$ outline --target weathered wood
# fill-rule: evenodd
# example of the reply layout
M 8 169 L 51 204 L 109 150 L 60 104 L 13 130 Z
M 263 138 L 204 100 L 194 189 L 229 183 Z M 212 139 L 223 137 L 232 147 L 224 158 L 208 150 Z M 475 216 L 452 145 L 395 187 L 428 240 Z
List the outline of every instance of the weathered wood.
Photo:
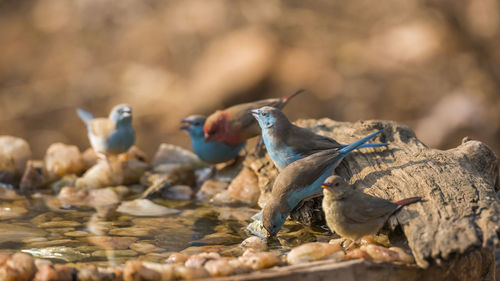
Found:
M 376 140 L 389 143 L 388 148 L 365 149 L 351 153 L 335 171 L 357 188 L 371 194 L 388 199 L 396 200 L 414 196 L 421 196 L 425 202 L 403 208 L 391 222 L 393 226 L 401 226 L 418 265 L 423 268 L 436 264 L 441 264 L 466 254 L 474 253 L 483 248 L 493 251 L 493 245 L 498 242 L 498 233 L 500 229 L 500 204 L 495 192 L 499 188 L 497 158 L 492 150 L 482 142 L 466 139 L 456 148 L 444 151 L 429 148 L 418 139 L 410 128 L 393 122 L 383 121 L 362 121 L 354 123 L 337 122 L 329 119 L 301 120 L 296 123 L 300 126 L 308 127 L 318 133 L 332 137 L 341 143 L 350 143 L 378 129 L 384 129 L 383 134 Z M 260 158 L 248 158 L 244 163 L 258 174 L 262 196 L 258 203 L 262 206 L 265 202 L 277 172 L 269 158 L 265 156 Z M 293 212 L 292 217 L 307 224 L 324 222 L 321 206 L 321 197 Z M 468 258 L 470 264 L 477 262 L 478 257 L 473 256 Z

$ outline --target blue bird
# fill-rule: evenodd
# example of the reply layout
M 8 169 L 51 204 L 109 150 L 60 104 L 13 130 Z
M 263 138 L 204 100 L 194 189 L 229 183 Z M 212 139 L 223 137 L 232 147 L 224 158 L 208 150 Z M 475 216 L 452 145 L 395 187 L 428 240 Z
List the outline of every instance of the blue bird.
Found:
M 246 141 L 241 142 L 234 145 L 225 143 L 215 139 L 207 141 L 205 140 L 204 129 L 204 125 L 207 117 L 200 115 L 192 115 L 182 120 L 183 125 L 180 128 L 188 133 L 191 139 L 192 147 L 195 154 L 202 160 L 211 164 L 223 163 L 236 158 L 241 150 L 245 147 Z
M 350 152 L 376 136 L 382 132 L 381 130 L 362 138 L 355 142 L 340 149 L 336 148 L 332 149 L 324 150 L 293 162 L 282 170 L 274 182 L 270 199 L 266 204 L 262 213 L 262 222 L 264 227 L 268 232 L 270 236 L 274 236 L 279 231 L 292 210 L 296 208 L 302 201 L 319 195 L 322 191 L 321 185 L 334 171 L 339 164 Z
M 251 110 L 253 116 L 257 119 L 262 131 L 262 137 L 267 150 L 276 167 L 282 169 L 295 161 L 324 150 L 333 149 L 340 149 L 346 146 L 339 143 L 331 138 L 313 133 L 311 130 L 297 126 L 291 123 L 285 115 L 277 108 L 266 106 L 259 109 Z M 370 144 L 363 144 L 358 148 L 369 148 L 387 146 L 387 143 L 374 143 Z
M 104 157 L 107 161 L 107 155 L 114 155 L 126 152 L 135 143 L 135 133 L 132 127 L 132 110 L 130 106 L 125 104 L 121 104 L 114 107 L 111 111 L 108 118 L 95 118 L 94 115 L 82 109 L 78 108 L 77 113 L 87 127 L 89 139 L 92 147 L 98 156 Z

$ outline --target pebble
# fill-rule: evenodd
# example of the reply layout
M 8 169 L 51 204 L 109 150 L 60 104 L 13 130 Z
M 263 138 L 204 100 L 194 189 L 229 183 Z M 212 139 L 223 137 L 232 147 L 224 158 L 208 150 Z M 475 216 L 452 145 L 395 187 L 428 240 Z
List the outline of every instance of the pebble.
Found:
M 172 253 L 168 258 L 166 261 L 166 263 L 185 263 L 185 262 L 189 257 L 188 255 L 181 253 Z
M 19 201 L 11 202 L 5 202 L 0 204 L 0 219 L 8 219 L 20 217 L 28 213 L 28 210 L 23 206 L 15 203 L 17 202 L 24 203 L 24 200 L 17 200 Z
M 130 245 L 130 248 L 135 251 L 141 253 L 146 253 L 144 254 L 155 252 L 159 252 L 164 251 L 163 249 L 158 247 L 153 244 L 141 242 L 137 242 L 139 243 L 134 243 Z
M 338 245 L 334 245 L 327 243 L 315 242 L 307 243 L 294 248 L 288 253 L 287 258 L 287 262 L 290 264 L 297 264 L 324 259 L 331 258 L 338 259 L 342 259 L 344 255 L 342 248 Z
M 64 233 L 65 236 L 72 237 L 85 237 L 89 235 L 89 233 L 85 231 L 70 231 L 72 232 L 68 232 Z
M 174 185 L 167 190 L 166 194 L 165 194 L 167 198 L 174 200 L 190 200 L 193 195 L 193 192 L 190 186 L 184 185 Z
M 202 267 L 195 267 L 179 266 L 175 266 L 174 269 L 175 277 L 176 279 L 191 280 L 197 279 L 206 278 L 210 276 L 206 269 Z
M 192 167 L 196 169 L 205 167 L 208 165 L 202 161 L 192 152 L 183 148 L 171 144 L 167 144 L 163 143 L 159 147 L 153 158 L 153 167 L 156 168 L 163 164 L 174 164 L 187 165 Z
M 199 200 L 208 200 L 210 199 L 218 193 L 219 193 L 227 189 L 228 185 L 228 183 L 211 179 L 206 181 L 205 181 L 198 192 L 197 191 L 196 198 Z
M 122 250 L 127 249 L 129 248 L 131 244 L 135 243 L 138 239 L 139 238 L 133 237 L 123 237 L 101 236 L 90 236 L 83 239 L 90 243 L 102 248 L 107 249 L 111 249 Z
M 50 178 L 61 177 L 67 174 L 78 174 L 82 172 L 85 166 L 82 156 L 77 146 L 60 143 L 54 143 L 49 146 L 46 152 L 44 160 L 45 162 L 45 168 L 48 173 Z
M 135 200 L 122 202 L 120 206 L 118 207 L 117 211 L 123 213 L 136 216 L 162 216 L 174 214 L 181 212 L 176 209 L 169 208 L 156 204 L 151 201 L 147 199 L 137 199 Z
M 399 253 L 395 251 L 391 251 L 390 249 L 372 244 L 368 244 L 370 245 L 362 245 L 359 249 L 365 252 L 374 260 L 380 262 L 392 262 L 396 261 L 399 257 Z
M 115 270 L 111 270 L 108 268 L 99 268 L 94 265 L 86 265 L 86 266 L 79 269 L 78 272 L 77 276 L 77 280 L 82 281 L 101 281 L 123 280 L 120 278 L 122 274 L 117 274 Z
M 70 247 L 79 246 L 83 244 L 82 242 L 74 240 L 66 239 L 57 239 L 55 240 L 33 242 L 27 245 L 26 246 L 26 247 L 33 248 L 41 248 L 59 246 L 66 246 Z
M 240 243 L 241 239 L 241 237 L 239 236 L 227 233 L 214 233 L 205 236 L 201 239 L 193 241 L 190 242 L 190 244 L 195 246 L 214 245 L 232 245 L 238 243 Z
M 113 258 L 128 257 L 134 257 L 138 255 L 139 254 L 135 251 L 131 250 L 99 250 L 92 253 L 92 257 L 105 257 L 109 259 L 107 260 L 112 260 Z
M 48 222 L 40 223 L 38 226 L 41 228 L 54 228 L 73 227 L 80 227 L 81 225 L 81 223 L 74 221 L 52 221 Z
M 231 258 L 225 257 L 226 258 L 222 258 L 214 260 L 210 260 L 205 263 L 204 267 L 209 274 L 213 277 L 219 277 L 232 275 L 236 273 L 239 268 L 241 268 L 241 264 L 238 261 L 238 259 Z
M 238 203 L 238 200 L 234 199 L 230 194 L 228 190 L 225 190 L 221 192 L 214 195 L 210 201 L 210 203 L 217 205 L 234 205 Z
M 142 237 L 153 236 L 159 232 L 160 230 L 155 228 L 149 227 L 128 227 L 124 228 L 118 228 L 112 229 L 107 233 L 111 235 L 123 236 L 127 236 Z
M 344 257 L 344 259 L 360 259 L 371 260 L 372 258 L 369 254 L 362 250 L 358 248 L 357 248 L 348 252 Z
M 159 281 L 165 281 L 174 280 L 175 276 L 175 274 L 174 265 L 166 264 L 162 264 L 144 261 L 143 263 L 142 261 L 142 265 L 147 268 L 153 270 L 157 272 L 161 275 L 161 278 L 157 280 Z
M 190 267 L 202 267 L 207 261 L 212 260 L 220 259 L 221 257 L 218 253 L 214 252 L 203 252 L 205 253 L 196 254 L 189 257 L 185 262 L 185 266 Z
M 18 178 L 23 174 L 27 162 L 31 157 L 32 153 L 29 144 L 24 140 L 20 138 L 16 137 L 3 135 L 4 136 L 0 136 L 0 182 L 8 183 L 12 182 Z
M 73 277 L 76 273 L 75 269 L 62 264 L 58 264 L 52 265 L 44 264 L 39 267 L 37 272 L 33 281 L 72 281 Z
M 268 247 L 266 241 L 263 239 L 259 237 L 255 236 L 251 236 L 247 238 L 240 244 L 241 247 L 246 248 L 251 248 L 255 250 L 262 251 L 268 250 L 267 249 Z
M 44 173 L 44 165 L 43 161 L 27 160 L 26 165 L 23 175 L 19 184 L 19 188 L 22 193 L 31 192 L 35 191 L 38 189 L 42 188 L 45 183 L 46 183 L 46 179 Z
M 258 179 L 255 173 L 250 168 L 244 167 L 238 175 L 231 182 L 228 188 L 229 195 L 233 198 L 245 203 L 252 205 L 256 205 L 258 201 L 259 197 L 261 193 L 260 189 L 258 185 Z
M 135 260 L 131 260 L 126 262 L 123 272 L 123 281 L 152 281 L 161 280 L 162 277 L 160 273 L 143 265 L 142 261 Z
M 0 223 L 0 243 L 20 241 L 24 239 L 33 238 L 37 238 L 46 236 L 47 232 L 41 229 L 27 227 L 13 224 L 9 223 Z
M 90 254 L 82 253 L 72 248 L 64 246 L 59 246 L 57 247 L 36 248 L 28 249 L 23 249 L 22 252 L 28 253 L 35 257 L 45 259 L 50 259 L 59 260 L 67 262 L 75 262 L 84 260 L 90 258 Z
M 11 256 L 0 254 L 0 280 L 5 281 L 31 281 L 37 270 L 33 258 L 29 255 L 22 253 L 16 253 Z
M 414 257 L 410 254 L 409 254 L 404 250 L 402 248 L 396 247 L 390 247 L 389 250 L 393 251 L 397 253 L 398 253 L 398 258 L 395 260 L 397 261 L 410 264 L 416 263 Z
M 252 268 L 254 270 L 258 270 L 268 268 L 279 265 L 282 263 L 280 258 L 276 254 L 272 252 L 257 252 L 252 249 L 248 249 L 240 258 L 239 256 L 239 261 L 245 266 Z

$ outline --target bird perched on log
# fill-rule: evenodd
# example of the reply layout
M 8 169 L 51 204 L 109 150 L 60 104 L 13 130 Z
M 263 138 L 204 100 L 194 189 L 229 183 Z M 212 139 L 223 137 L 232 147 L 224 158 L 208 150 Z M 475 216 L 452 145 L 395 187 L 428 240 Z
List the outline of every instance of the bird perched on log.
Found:
M 328 227 L 333 231 L 340 235 L 354 241 L 347 247 L 350 248 L 357 241 L 365 236 L 375 234 L 379 231 L 388 219 L 393 214 L 404 206 L 420 201 L 421 197 L 413 197 L 393 202 L 358 191 L 351 186 L 341 177 L 336 174 L 327 178 L 322 185 L 324 195 L 322 205 Z
M 250 138 L 260 135 L 261 131 L 256 121 L 252 116 L 250 110 L 260 108 L 264 106 L 272 106 L 278 108 L 283 108 L 287 103 L 291 99 L 305 90 L 299 90 L 292 94 L 282 98 L 274 98 L 261 100 L 253 102 L 240 104 L 232 106 L 223 110 L 219 110 L 207 117 L 204 127 L 205 141 L 217 140 L 226 144 L 236 146 Z
M 88 135 L 91 145 L 98 156 L 104 157 L 104 159 L 108 160 L 107 155 L 114 155 L 126 152 L 135 143 L 135 133 L 132 127 L 132 107 L 126 104 L 121 104 L 114 107 L 111 111 L 108 118 L 95 118 L 94 115 L 78 107 L 77 112 L 78 115 L 86 125 L 88 130 Z
M 246 141 L 241 142 L 234 145 L 225 143 L 215 139 L 207 141 L 205 141 L 203 128 L 207 117 L 200 115 L 192 115 L 182 120 L 183 125 L 180 128 L 188 133 L 191 139 L 192 147 L 195 154 L 202 160 L 211 164 L 223 163 L 236 158 L 241 150 L 245 147 Z
M 252 114 L 257 120 L 262 132 L 262 137 L 269 155 L 278 169 L 282 169 L 295 161 L 323 150 L 332 149 L 340 149 L 346 146 L 339 143 L 335 140 L 331 138 L 313 133 L 311 130 L 297 126 L 291 123 L 286 116 L 282 113 L 280 109 L 268 106 L 257 109 L 251 110 Z M 358 148 L 365 148 L 387 146 L 387 143 L 373 143 L 369 144 L 363 144 Z
M 262 222 L 264 227 L 270 236 L 274 236 L 280 229 L 292 210 L 296 208 L 302 201 L 317 196 L 321 194 L 321 186 L 326 178 L 330 176 L 334 170 L 344 158 L 352 151 L 382 132 L 382 130 L 380 130 L 360 139 L 345 147 L 340 149 L 336 148 L 322 151 L 298 160 L 292 163 L 286 167 L 280 172 L 273 185 L 270 199 L 266 204 L 262 212 Z

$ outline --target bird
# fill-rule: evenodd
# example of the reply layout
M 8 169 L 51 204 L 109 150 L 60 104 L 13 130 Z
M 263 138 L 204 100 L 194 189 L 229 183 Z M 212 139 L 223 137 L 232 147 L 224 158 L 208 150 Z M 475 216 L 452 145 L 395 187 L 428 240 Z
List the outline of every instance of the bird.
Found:
M 340 149 L 346 146 L 339 143 L 335 140 L 331 138 L 317 134 L 308 129 L 297 126 L 291 123 L 285 115 L 280 109 L 268 106 L 257 109 L 251 110 L 252 114 L 257 121 L 262 131 L 262 137 L 268 153 L 277 168 L 282 169 L 297 160 L 301 159 L 317 152 L 329 149 Z M 387 143 L 371 143 L 362 145 L 358 148 L 366 148 L 387 146 Z
M 205 141 L 203 128 L 207 117 L 200 115 L 192 115 L 182 120 L 183 125 L 180 128 L 188 133 L 191 139 L 192 147 L 195 154 L 202 160 L 208 163 L 213 164 L 223 163 L 236 158 L 241 150 L 245 147 L 246 141 L 234 144 L 228 144 L 215 139 L 207 141 Z
M 132 109 L 130 105 L 124 104 L 113 106 L 108 118 L 95 118 L 94 115 L 89 112 L 79 108 L 77 108 L 77 114 L 87 127 L 89 139 L 92 147 L 98 156 L 107 160 L 109 155 L 115 155 L 126 152 L 135 143 L 135 133 L 132 127 Z
M 350 152 L 369 140 L 382 133 L 382 129 L 352 143 L 340 149 L 335 148 L 322 151 L 298 160 L 285 167 L 278 175 L 273 184 L 270 198 L 262 211 L 262 223 L 270 237 L 275 236 L 280 229 L 291 212 L 303 201 L 320 195 L 322 190 L 321 186 L 326 178 L 330 176 L 334 170 L 339 164 Z
M 330 229 L 343 237 L 351 239 L 352 243 L 348 247 L 348 249 L 353 246 L 355 242 L 365 236 L 376 234 L 382 227 L 391 215 L 392 215 L 404 206 L 415 203 L 421 200 L 421 197 L 413 197 L 394 202 L 390 201 L 364 193 L 352 187 L 341 177 L 337 175 L 332 175 L 326 179 L 322 185 L 324 197 L 323 196 L 322 207 L 325 214 L 327 224 Z
M 280 98 L 273 98 L 235 105 L 223 110 L 218 110 L 207 117 L 204 127 L 204 135 L 206 141 L 217 140 L 233 146 L 241 143 L 253 137 L 260 135 L 261 131 L 256 121 L 252 116 L 250 110 L 260 108 L 267 105 L 279 108 L 283 108 L 288 102 L 290 99 L 305 91 L 301 89 L 287 96 Z

